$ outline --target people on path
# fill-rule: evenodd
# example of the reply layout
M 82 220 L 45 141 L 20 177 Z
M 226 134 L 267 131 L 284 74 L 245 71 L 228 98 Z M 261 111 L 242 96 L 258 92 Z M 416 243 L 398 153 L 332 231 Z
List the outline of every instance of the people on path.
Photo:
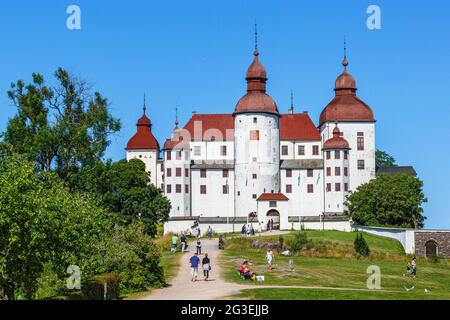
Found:
M 180 238 L 181 245 L 181 249 L 184 254 L 186 247 L 186 242 L 187 240 L 185 235 L 183 233 Z
M 262 231 L 263 227 L 262 222 L 259 222 L 258 227 L 258 233 L 262 233 L 263 229 Z
M 255 235 L 255 231 L 253 227 L 253 224 L 251 224 L 250 227 L 250 235 L 253 236 Z
M 202 261 L 203 271 L 204 275 L 204 279 L 206 282 L 209 278 L 209 272 L 211 271 L 211 267 L 210 258 L 209 258 L 207 253 L 205 253 L 205 255 Z
M 212 238 L 213 231 L 210 225 L 207 230 L 207 234 L 210 241 Z
M 241 232 L 242 237 L 244 237 L 246 234 L 246 226 L 245 223 L 242 227 Z
M 197 251 L 196 251 L 198 255 L 201 255 L 202 244 L 200 239 L 198 239 L 197 242 L 196 247 Z
M 406 273 L 402 276 L 405 276 L 410 277 L 411 275 L 411 271 L 412 271 L 411 269 L 412 265 L 411 267 L 411 262 L 408 261 L 406 268 Z
M 178 238 L 176 234 L 175 233 L 172 237 L 172 246 L 171 251 L 174 253 L 176 253 L 177 249 Z
M 274 222 L 272 218 L 271 220 L 271 224 L 270 222 L 271 230 L 272 232 L 274 229 Z
M 274 254 L 272 250 L 270 249 L 268 249 L 266 255 L 265 259 L 266 259 L 268 265 L 268 269 L 271 270 L 272 270 L 273 266 L 272 266 L 274 258 Z
M 412 274 L 413 278 L 416 278 L 417 266 L 416 257 L 413 257 L 411 264 L 412 266 Z
M 200 260 L 197 253 L 196 253 L 190 258 L 191 272 L 191 281 L 197 281 L 198 273 L 198 268 Z

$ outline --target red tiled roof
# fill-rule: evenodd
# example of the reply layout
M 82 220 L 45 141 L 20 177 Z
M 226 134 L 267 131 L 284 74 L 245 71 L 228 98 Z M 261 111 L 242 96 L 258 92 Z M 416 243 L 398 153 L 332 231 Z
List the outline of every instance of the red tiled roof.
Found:
M 286 141 L 320 141 L 321 137 L 319 131 L 312 121 L 310 117 L 306 112 L 301 114 L 282 114 L 280 121 L 280 139 Z
M 172 149 L 176 146 L 180 148 L 180 141 L 234 141 L 234 118 L 232 114 L 194 114 L 184 128 L 179 131 L 182 140 L 172 139 L 165 140 L 164 149 Z M 307 113 L 301 114 L 285 114 L 281 115 L 280 124 L 280 139 L 286 141 L 320 141 L 321 138 L 318 130 Z
M 137 126 L 137 131 L 135 135 L 130 139 L 127 145 L 126 150 L 150 149 L 160 150 L 159 142 L 156 140 L 151 131 L 151 122 L 149 118 L 144 114 L 138 121 Z
M 264 193 L 256 200 L 259 201 L 288 201 L 289 199 L 284 194 L 280 193 Z
M 323 148 L 324 150 L 329 149 L 350 149 L 349 144 L 346 139 L 342 138 L 340 135 L 340 131 L 338 127 L 337 128 L 337 124 L 333 131 L 333 138 L 330 139 L 325 142 Z

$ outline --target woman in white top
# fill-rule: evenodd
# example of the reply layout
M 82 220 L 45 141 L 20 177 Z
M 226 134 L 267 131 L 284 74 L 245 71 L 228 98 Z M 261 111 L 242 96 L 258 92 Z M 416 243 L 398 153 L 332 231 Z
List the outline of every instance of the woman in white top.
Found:
M 265 258 L 268 264 L 268 269 L 271 270 L 272 270 L 272 265 L 274 258 L 274 254 L 272 250 L 270 249 L 268 249 L 266 255 L 266 257 Z

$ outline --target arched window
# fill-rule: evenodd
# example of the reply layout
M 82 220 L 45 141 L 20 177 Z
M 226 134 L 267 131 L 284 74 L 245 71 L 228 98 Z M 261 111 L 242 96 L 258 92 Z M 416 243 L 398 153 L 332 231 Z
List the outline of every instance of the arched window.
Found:
M 438 256 L 438 244 L 433 240 L 429 240 L 425 245 L 426 257 Z

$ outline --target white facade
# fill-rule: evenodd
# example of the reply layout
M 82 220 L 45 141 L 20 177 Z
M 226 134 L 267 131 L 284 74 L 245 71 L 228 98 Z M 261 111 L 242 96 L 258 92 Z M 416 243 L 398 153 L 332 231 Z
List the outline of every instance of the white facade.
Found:
M 149 174 L 150 179 L 150 183 L 159 188 L 161 188 L 163 183 L 162 168 L 163 163 L 159 159 L 159 150 L 128 150 L 126 157 L 127 161 L 134 159 L 140 160 L 145 163 L 146 170 Z

